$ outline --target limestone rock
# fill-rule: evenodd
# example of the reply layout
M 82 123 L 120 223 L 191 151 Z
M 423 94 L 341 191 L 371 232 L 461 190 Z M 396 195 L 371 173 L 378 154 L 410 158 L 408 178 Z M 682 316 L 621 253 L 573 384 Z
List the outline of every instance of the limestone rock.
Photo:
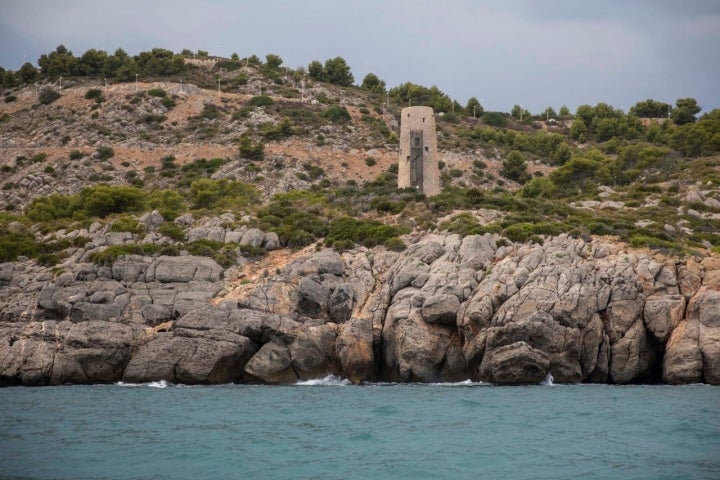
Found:
M 460 303 L 458 299 L 455 295 L 441 294 L 436 294 L 425 299 L 422 305 L 422 316 L 425 322 L 430 323 L 436 323 L 450 325 L 455 325 Z
M 214 260 L 206 257 L 190 256 L 177 257 L 165 256 L 160 256 L 152 264 L 148 266 L 146 273 L 146 282 L 156 281 L 166 283 L 177 282 L 186 283 L 193 280 L 214 282 L 221 280 L 223 269 Z
M 537 384 L 545 379 L 549 370 L 549 359 L 546 353 L 529 346 L 526 342 L 520 341 L 497 349 L 493 352 L 489 362 L 489 366 L 492 382 L 502 384 Z
M 288 348 L 274 343 L 265 343 L 260 349 L 250 360 L 245 367 L 245 372 L 257 378 L 266 383 L 273 384 L 288 384 L 296 382 L 298 378 L 292 367 L 292 357 Z

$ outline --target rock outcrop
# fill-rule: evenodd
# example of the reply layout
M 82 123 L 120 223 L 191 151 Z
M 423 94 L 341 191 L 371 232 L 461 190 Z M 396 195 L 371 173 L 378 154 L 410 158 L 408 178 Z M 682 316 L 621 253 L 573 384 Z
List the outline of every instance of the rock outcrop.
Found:
M 166 381 L 193 384 L 236 382 L 280 384 L 332 374 L 343 375 L 355 383 L 377 380 L 407 382 L 457 381 L 469 378 L 501 384 L 535 384 L 551 374 L 557 383 L 614 382 L 720 383 L 720 260 L 716 258 L 677 260 L 625 249 L 620 245 L 561 236 L 545 239 L 544 244 L 500 244 L 493 235 L 428 234 L 401 253 L 363 248 L 339 254 L 329 248 L 297 259 L 260 279 L 240 296 L 229 296 L 223 268 L 209 258 L 189 256 L 169 257 L 122 256 L 109 268 L 79 261 L 65 265 L 61 274 L 28 261 L 0 264 L 0 384 L 38 385 L 69 383 Z M 247 229 L 239 239 L 251 245 L 264 245 L 269 235 Z M 150 215 L 145 223 L 158 226 L 159 219 Z

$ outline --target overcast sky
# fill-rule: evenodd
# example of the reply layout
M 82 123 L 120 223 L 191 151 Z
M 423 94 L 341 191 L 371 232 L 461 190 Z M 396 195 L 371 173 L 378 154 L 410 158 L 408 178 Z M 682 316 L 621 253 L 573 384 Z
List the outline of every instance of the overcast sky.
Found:
M 277 53 L 290 68 L 341 55 L 351 67 L 357 83 L 370 71 L 392 86 L 408 81 L 428 86 L 435 85 L 463 104 L 473 95 L 481 100 L 486 109 L 508 111 L 517 103 L 535 113 L 565 104 L 574 111 L 579 104 L 605 102 L 626 110 L 636 102 L 649 98 L 672 102 L 679 97 L 695 97 L 705 111 L 720 107 L 720 0 L 606 0 L 602 1 L 520 0 L 487 1 L 471 0 L 318 0 L 200 1 L 178 0 L 3 0 L 0 10 L 0 65 L 7 69 L 18 69 L 26 58 L 36 64 L 38 56 L 64 43 L 77 57 L 91 47 L 111 51 L 120 46 L 132 55 L 156 46 L 178 51 L 184 48 L 209 50 L 222 56 Z

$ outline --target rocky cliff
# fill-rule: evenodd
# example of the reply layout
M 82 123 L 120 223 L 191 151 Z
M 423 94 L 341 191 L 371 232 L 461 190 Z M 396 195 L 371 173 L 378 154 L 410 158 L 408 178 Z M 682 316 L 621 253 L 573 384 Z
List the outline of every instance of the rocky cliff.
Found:
M 538 383 L 550 372 L 557 382 L 613 382 L 720 383 L 720 259 L 710 256 L 700 260 L 667 258 L 596 240 L 588 242 L 563 235 L 546 238 L 543 244 L 514 244 L 493 235 L 424 234 L 411 239 L 405 252 L 359 248 L 339 254 L 330 249 L 307 252 L 254 279 L 238 278 L 209 258 L 188 255 L 172 257 L 121 256 L 109 267 L 86 262 L 80 253 L 54 270 L 25 261 L 0 264 L 0 385 L 43 385 L 69 383 L 166 381 L 193 384 L 233 382 L 290 383 L 336 373 L 357 382 L 377 380 L 408 382 L 456 381 L 468 378 L 501 384 Z

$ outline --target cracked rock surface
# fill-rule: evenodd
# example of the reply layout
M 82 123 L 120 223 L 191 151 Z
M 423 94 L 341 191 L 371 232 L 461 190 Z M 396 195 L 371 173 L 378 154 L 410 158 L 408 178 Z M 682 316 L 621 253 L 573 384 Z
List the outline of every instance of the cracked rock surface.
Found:
M 261 279 L 238 298 L 227 298 L 224 269 L 209 258 L 188 256 L 154 258 L 131 255 L 119 258 L 110 268 L 77 261 L 56 274 L 29 261 L 0 264 L 0 384 L 42 385 L 68 383 L 169 381 L 192 384 L 235 382 L 285 384 L 335 373 L 354 381 L 432 382 L 471 379 L 503 384 L 534 384 L 551 374 L 558 383 L 598 382 L 623 383 L 648 382 L 720 384 L 720 258 L 674 260 L 596 240 L 588 242 L 563 235 L 545 239 L 544 244 L 502 244 L 492 235 L 460 237 L 454 234 L 428 234 L 402 252 L 360 248 L 339 254 L 329 248 L 294 259 Z

